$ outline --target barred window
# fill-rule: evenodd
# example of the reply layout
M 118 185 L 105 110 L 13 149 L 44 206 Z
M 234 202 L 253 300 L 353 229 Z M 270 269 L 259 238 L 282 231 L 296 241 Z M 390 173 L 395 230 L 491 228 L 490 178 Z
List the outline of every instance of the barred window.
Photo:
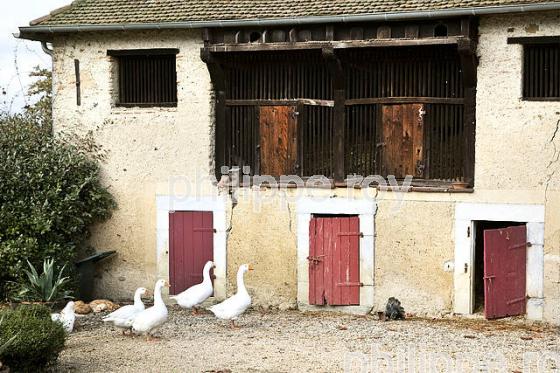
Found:
M 134 106 L 146 107 L 153 106 L 177 106 L 177 98 L 176 54 L 179 52 L 175 49 L 149 49 L 147 50 L 127 50 L 109 51 L 108 55 L 112 56 L 116 59 L 118 66 L 118 91 L 117 106 L 125 106 L 129 107 Z
M 548 44 L 524 44 L 523 79 L 523 98 L 529 100 L 560 100 L 560 43 L 552 43 Z

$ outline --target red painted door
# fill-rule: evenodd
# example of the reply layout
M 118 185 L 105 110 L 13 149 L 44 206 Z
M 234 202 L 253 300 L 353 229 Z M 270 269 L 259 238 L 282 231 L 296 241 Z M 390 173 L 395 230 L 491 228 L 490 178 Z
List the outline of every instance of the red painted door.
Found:
M 169 268 L 171 289 L 170 294 L 177 294 L 194 285 L 202 282 L 202 271 L 206 262 L 213 259 L 213 237 L 214 233 L 213 224 L 213 216 L 212 212 L 189 211 L 175 211 L 169 213 Z
M 310 254 L 308 258 L 309 262 L 309 303 L 315 305 L 359 305 L 360 280 L 359 273 L 359 218 L 355 216 L 337 217 L 312 217 L 310 224 Z
M 527 249 L 526 226 L 513 226 L 505 229 L 484 230 L 484 262 L 485 318 L 491 319 L 524 314 L 526 305 L 526 267 Z

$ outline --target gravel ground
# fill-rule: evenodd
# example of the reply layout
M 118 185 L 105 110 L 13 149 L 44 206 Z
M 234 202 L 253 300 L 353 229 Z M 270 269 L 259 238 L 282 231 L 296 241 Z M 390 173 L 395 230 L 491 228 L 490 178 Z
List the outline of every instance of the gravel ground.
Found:
M 69 338 L 55 371 L 104 372 L 118 371 L 135 372 L 325 372 L 349 370 L 356 371 L 359 363 L 367 371 L 404 371 L 413 372 L 436 371 L 476 371 L 495 366 L 506 372 L 537 372 L 538 364 L 547 371 L 558 371 L 560 367 L 560 346 L 558 329 L 539 324 L 530 325 L 514 320 L 488 322 L 480 319 L 425 319 L 411 318 L 404 321 L 381 322 L 372 317 L 363 317 L 326 313 L 301 313 L 296 311 L 263 313 L 249 312 L 240 319 L 238 329 L 230 329 L 227 324 L 215 319 L 209 312 L 193 317 L 188 311 L 171 308 L 169 321 L 159 331 L 160 341 L 148 342 L 143 338 L 122 336 L 119 331 L 101 322 L 102 315 L 88 315 L 77 320 L 77 330 Z

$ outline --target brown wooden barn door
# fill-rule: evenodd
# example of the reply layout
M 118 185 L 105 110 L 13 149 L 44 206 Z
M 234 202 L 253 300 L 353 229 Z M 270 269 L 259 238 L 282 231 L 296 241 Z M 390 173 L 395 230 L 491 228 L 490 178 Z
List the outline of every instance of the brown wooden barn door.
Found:
M 203 268 L 206 262 L 213 259 L 213 238 L 214 234 L 213 223 L 213 213 L 205 211 L 175 211 L 169 213 L 169 271 L 171 288 L 169 294 L 177 294 L 196 284 L 202 282 L 202 274 Z
M 381 167 L 382 175 L 393 175 L 397 178 L 403 178 L 409 175 L 416 177 L 424 177 L 424 104 L 396 104 L 394 105 L 383 105 L 381 116 L 381 141 L 383 145 L 381 157 L 382 158 Z
M 310 253 L 308 258 L 309 264 L 309 304 L 316 305 L 359 305 L 360 282 L 359 263 L 359 218 L 355 216 L 334 216 L 332 217 L 312 217 L 310 224 Z
M 484 262 L 485 318 L 492 319 L 510 316 L 524 315 L 526 305 L 526 270 L 527 248 L 526 225 L 510 227 L 503 229 L 484 230 Z
M 277 177 L 281 175 L 293 175 L 297 173 L 296 167 L 298 151 L 297 144 L 297 111 L 295 106 L 262 106 L 260 109 L 259 121 L 260 141 L 260 167 L 259 171 L 261 175 L 269 175 Z

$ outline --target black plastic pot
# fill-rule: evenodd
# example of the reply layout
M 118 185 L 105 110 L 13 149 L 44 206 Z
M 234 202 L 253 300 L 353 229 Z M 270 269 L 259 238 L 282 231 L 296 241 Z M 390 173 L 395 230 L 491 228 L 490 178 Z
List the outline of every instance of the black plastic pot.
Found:
M 96 264 L 103 260 L 111 257 L 116 255 L 116 251 L 107 251 L 105 252 L 101 252 L 76 262 L 76 266 L 79 274 L 79 291 L 80 297 L 84 302 L 88 302 L 93 300 L 94 281 L 94 277 Z

